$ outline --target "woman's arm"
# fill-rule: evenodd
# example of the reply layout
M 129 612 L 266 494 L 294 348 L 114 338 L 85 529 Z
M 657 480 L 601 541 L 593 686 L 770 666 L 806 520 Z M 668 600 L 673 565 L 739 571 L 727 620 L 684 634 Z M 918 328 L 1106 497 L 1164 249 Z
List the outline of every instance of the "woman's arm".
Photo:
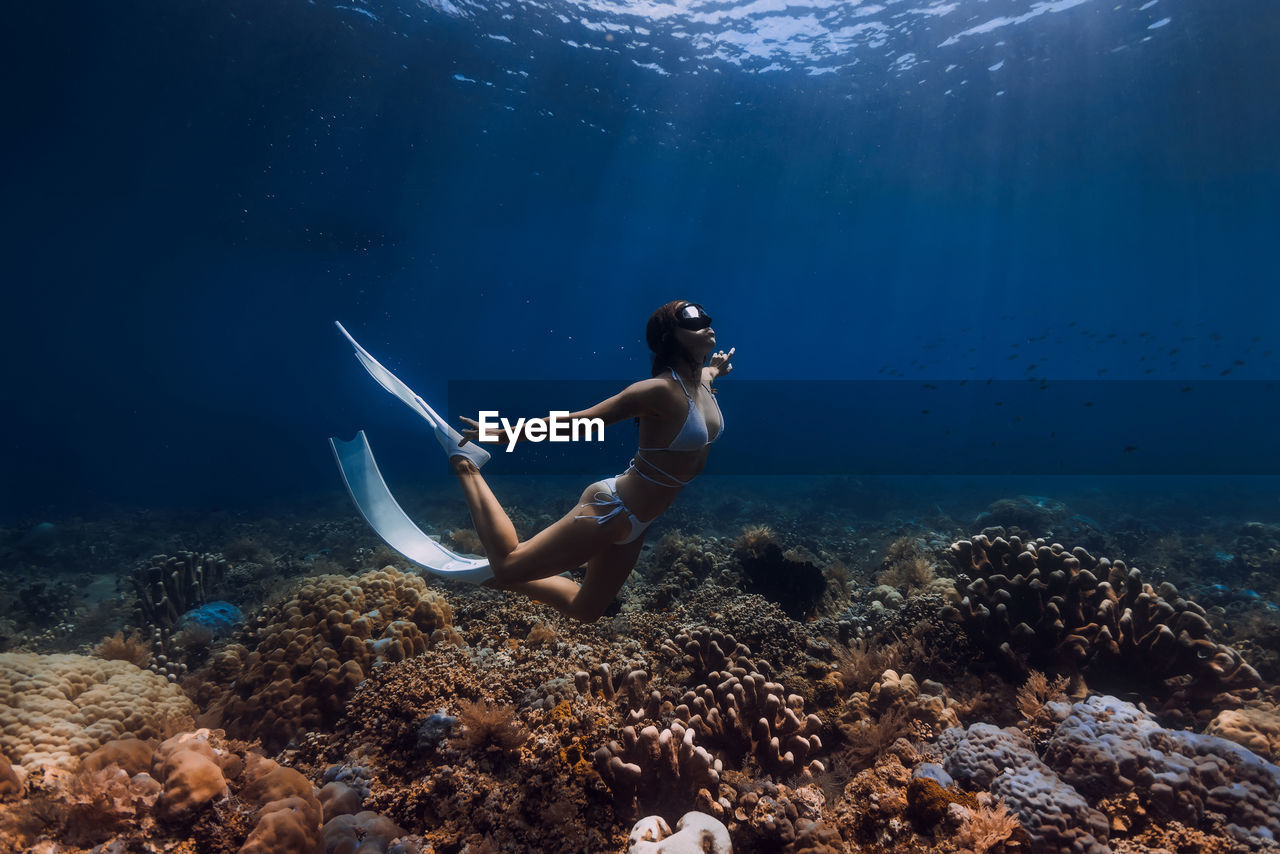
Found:
M 619 393 L 584 410 L 570 413 L 566 416 L 562 416 L 562 420 L 589 419 L 599 419 L 607 426 L 626 420 L 656 413 L 669 393 L 663 380 L 651 379 L 634 383 Z M 527 418 L 519 422 L 520 430 L 514 441 L 525 441 L 527 431 L 533 424 L 546 425 L 550 418 Z M 479 424 L 475 420 L 465 417 L 460 417 L 469 427 L 461 432 L 469 439 L 478 442 Z M 498 441 L 510 444 L 511 438 L 507 431 L 499 430 L 501 436 Z M 547 426 L 540 426 L 535 429 L 545 434 Z

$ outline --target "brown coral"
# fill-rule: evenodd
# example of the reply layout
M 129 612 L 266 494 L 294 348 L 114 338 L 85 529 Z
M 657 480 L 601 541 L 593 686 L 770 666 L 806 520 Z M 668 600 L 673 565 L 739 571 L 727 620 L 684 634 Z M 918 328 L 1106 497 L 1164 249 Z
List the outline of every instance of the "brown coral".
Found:
M 973 578 L 960 605 L 947 607 L 946 615 L 963 623 L 968 634 L 983 643 L 990 655 L 1018 677 L 1031 667 L 1078 676 L 1088 672 L 1092 678 L 1121 680 L 1130 691 L 1137 676 L 1150 694 L 1168 695 L 1170 680 L 1189 676 L 1187 691 L 1193 699 L 1258 685 L 1259 677 L 1236 650 L 1211 640 L 1211 627 L 1201 606 L 1180 598 L 1174 585 L 1162 583 L 1158 590 L 1143 582 L 1141 573 L 1119 561 L 1095 558 L 1080 547 L 1070 551 L 1042 539 L 1025 543 L 1019 538 L 988 540 L 984 535 L 952 544 L 950 556 L 957 569 Z
M 1280 711 L 1274 703 L 1256 702 L 1237 710 L 1223 710 L 1210 724 L 1205 732 L 1226 738 L 1274 762 L 1280 757 Z
M 239 796 L 247 803 L 258 807 L 254 827 L 239 854 L 312 854 L 321 848 L 321 822 L 323 810 L 310 781 L 295 769 L 285 767 L 255 754 L 250 754 L 245 765 L 246 784 Z
M 347 700 L 377 661 L 397 662 L 422 653 L 435 642 L 458 642 L 448 602 L 428 589 L 421 578 L 389 567 L 355 576 L 322 576 L 304 581 L 289 600 L 261 616 L 253 649 L 233 644 L 216 656 L 197 681 L 202 698 L 212 709 L 211 719 L 236 736 L 259 738 L 268 749 L 278 749 L 299 732 L 326 728 L 336 722 Z
M 1004 801 L 997 799 L 993 805 L 989 802 L 980 803 L 970 810 L 956 835 L 956 840 L 959 844 L 980 854 L 999 849 L 1009 851 L 1008 842 L 1016 840 L 1016 850 L 1030 851 L 1030 839 L 1017 818 Z
M 104 661 L 98 658 L 74 655 L 39 655 L 23 653 L 0 653 L 0 751 L 17 758 L 28 771 L 44 765 L 73 769 L 80 758 L 105 743 L 129 733 L 144 739 L 160 736 L 173 722 L 191 714 L 192 705 L 179 688 L 161 677 L 125 661 Z
M 22 793 L 23 789 L 23 780 L 14 769 L 6 757 L 0 752 L 0 801 Z
M 517 750 L 529 739 L 529 733 L 515 716 L 515 707 L 503 704 L 490 705 L 487 701 L 464 702 L 460 705 L 458 715 L 464 727 L 456 741 L 467 749 L 502 754 Z
M 1016 703 L 1025 723 L 1033 727 L 1044 728 L 1052 722 L 1046 705 L 1052 701 L 1063 701 L 1067 699 L 1063 692 L 1069 681 L 1064 677 L 1058 677 L 1050 681 L 1044 673 L 1033 669 L 1017 692 Z
M 103 639 L 96 650 L 98 656 L 105 660 L 118 660 L 127 661 L 141 668 L 145 668 L 149 664 L 151 657 L 150 643 L 143 641 L 135 631 L 126 637 L 122 632 L 118 632 L 114 635 Z
M 165 788 L 157 804 L 157 810 L 161 816 L 171 819 L 188 817 L 215 799 L 226 796 L 228 789 L 218 757 L 209 741 L 210 734 L 207 729 L 191 733 L 183 733 L 166 741 L 158 748 L 152 761 L 153 775 Z
M 909 537 L 901 537 L 890 544 L 884 557 L 882 570 L 877 580 L 878 584 L 885 585 L 910 593 L 928 588 L 935 579 L 936 573 L 932 560 L 926 555 L 917 541 Z

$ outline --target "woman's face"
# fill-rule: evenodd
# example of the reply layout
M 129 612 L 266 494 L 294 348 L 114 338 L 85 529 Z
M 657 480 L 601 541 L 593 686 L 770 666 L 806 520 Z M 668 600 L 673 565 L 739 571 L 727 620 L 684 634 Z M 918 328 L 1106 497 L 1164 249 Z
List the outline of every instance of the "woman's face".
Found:
M 714 329 L 710 325 L 711 318 L 701 307 L 691 303 L 688 303 L 678 311 L 678 324 L 675 331 L 676 342 L 699 361 L 714 348 L 716 341 Z

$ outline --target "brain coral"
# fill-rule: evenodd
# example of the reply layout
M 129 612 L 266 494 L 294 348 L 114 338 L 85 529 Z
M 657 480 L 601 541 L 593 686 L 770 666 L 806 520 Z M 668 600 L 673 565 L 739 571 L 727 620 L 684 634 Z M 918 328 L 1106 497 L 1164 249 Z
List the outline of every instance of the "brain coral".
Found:
M 222 714 L 220 725 L 235 737 L 260 738 L 269 749 L 277 750 L 299 732 L 326 728 L 336 721 L 357 686 L 377 661 L 398 661 L 423 653 L 433 642 L 461 640 L 452 628 L 452 611 L 443 597 L 429 591 L 421 578 L 389 567 L 353 577 L 328 575 L 305 580 L 289 600 L 264 612 L 252 634 L 252 648 L 233 644 L 213 659 L 207 678 L 217 685 L 201 696 Z
M 1018 538 L 989 540 L 979 536 L 953 544 L 949 555 L 956 568 L 971 577 L 960 606 L 948 606 L 943 614 L 963 623 L 968 634 L 984 643 L 993 657 L 1020 676 L 1027 667 L 1116 679 L 1130 691 L 1139 678 L 1154 695 L 1168 694 L 1169 679 L 1189 678 L 1188 692 L 1199 697 L 1256 686 L 1260 678 L 1235 649 L 1213 642 L 1203 608 L 1179 597 L 1175 587 L 1165 582 L 1156 590 L 1122 562 L 1095 558 L 1080 547 L 1070 551 L 1042 539 L 1024 543 Z
M 194 708 L 179 688 L 158 675 L 125 661 L 109 661 L 77 655 L 42 655 L 22 653 L 0 653 L 0 750 L 29 770 L 45 765 L 71 769 L 81 757 L 107 742 L 130 733 L 144 739 L 156 737 L 175 721 L 192 715 Z

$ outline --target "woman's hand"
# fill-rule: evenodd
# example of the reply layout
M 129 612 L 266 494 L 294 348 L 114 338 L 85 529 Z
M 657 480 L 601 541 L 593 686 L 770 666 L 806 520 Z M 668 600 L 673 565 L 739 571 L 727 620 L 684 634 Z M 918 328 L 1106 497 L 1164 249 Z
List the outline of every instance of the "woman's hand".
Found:
M 476 420 L 463 416 L 459 416 L 459 420 L 469 426 L 460 431 L 466 440 L 481 443 L 479 438 L 480 426 Z M 500 428 L 496 431 L 499 435 L 499 437 L 488 442 L 490 444 L 505 444 L 509 443 L 508 431 Z M 490 430 L 490 436 L 494 431 Z
M 714 372 L 717 377 L 726 375 L 732 371 L 733 367 L 730 361 L 736 349 L 731 347 L 728 352 L 722 351 L 717 351 L 711 357 L 708 366 Z

